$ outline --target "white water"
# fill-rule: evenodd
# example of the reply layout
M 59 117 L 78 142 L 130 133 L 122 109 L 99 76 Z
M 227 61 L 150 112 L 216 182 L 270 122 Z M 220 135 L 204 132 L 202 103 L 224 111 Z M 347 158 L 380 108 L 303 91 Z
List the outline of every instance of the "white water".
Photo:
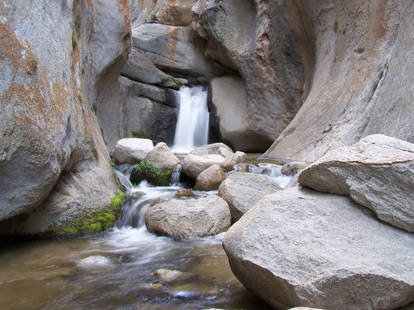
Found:
M 208 143 L 209 121 L 209 114 L 207 104 L 207 90 L 201 86 L 191 87 L 182 86 L 178 92 L 179 98 L 179 112 L 175 134 L 174 143 L 172 148 L 175 153 L 187 153 L 197 147 Z

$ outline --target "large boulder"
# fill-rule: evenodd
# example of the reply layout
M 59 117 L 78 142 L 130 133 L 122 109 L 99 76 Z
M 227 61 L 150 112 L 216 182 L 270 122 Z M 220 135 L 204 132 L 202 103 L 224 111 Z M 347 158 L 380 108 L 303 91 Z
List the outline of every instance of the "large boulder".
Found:
M 128 17 L 128 7 L 124 1 L 90 1 L 90 5 L 82 5 L 79 1 L 59 2 L 51 5 L 50 1 L 42 0 L 32 2 L 7 0 L 0 3 L 0 44 L 2 51 L 0 58 L 0 172 L 0 221 L 25 213 L 19 220 L 23 226 L 5 225 L 5 231 L 41 232 L 85 216 L 93 211 L 106 208 L 117 188 L 109 157 L 97 119 L 92 110 L 93 105 L 102 103 L 101 85 L 114 82 L 112 89 L 117 83 L 118 69 L 125 61 L 130 45 L 130 29 Z M 90 181 L 95 179 L 99 186 Z M 80 23 L 87 19 L 89 23 Z M 108 96 L 108 102 L 114 96 Z M 44 225 L 38 225 L 41 220 Z
M 230 212 L 227 203 L 216 195 L 211 195 L 205 198 L 185 200 L 171 199 L 161 202 L 150 207 L 145 214 L 146 222 L 148 230 L 158 234 L 170 236 L 175 239 L 191 239 L 213 235 L 226 231 L 230 226 Z
M 218 194 L 222 198 L 229 204 L 232 217 L 232 219 L 236 221 L 241 217 L 263 197 L 281 190 L 282 188 L 271 180 L 270 178 L 264 175 L 245 172 L 234 172 L 228 176 L 224 182 L 220 185 Z
M 195 77 L 205 77 L 210 78 L 221 73 L 222 69 L 213 62 L 206 59 L 203 52 L 204 44 L 203 40 L 193 35 L 190 28 L 186 27 L 171 26 L 153 23 L 148 23 L 136 26 L 132 29 L 133 38 L 133 48 L 138 50 L 156 66 L 164 71 L 173 72 Z
M 222 182 L 225 180 L 226 176 L 222 168 L 217 165 L 213 165 L 200 173 L 197 177 L 196 182 L 194 188 L 197 189 L 206 191 L 217 190 Z
M 148 153 L 155 149 L 152 141 L 148 139 L 130 138 L 126 138 L 118 141 L 112 154 L 112 156 L 117 163 L 128 163 L 133 164 L 138 163 L 143 160 L 144 160 Z
M 167 170 L 174 171 L 180 163 L 180 161 L 169 148 L 164 142 L 159 142 L 152 151 L 149 152 L 145 158 L 146 161 L 152 164 L 158 168 L 162 170 Z
M 414 232 L 414 144 L 382 135 L 371 135 L 348 147 L 342 147 L 331 151 L 304 170 L 299 176 L 299 183 L 303 186 L 312 188 L 319 191 L 349 196 L 358 203 L 374 211 L 381 220 L 411 232 Z
M 244 285 L 277 309 L 284 309 L 297 306 L 344 310 L 355 309 L 394 309 L 407 304 L 414 299 L 414 235 L 388 225 L 377 220 L 370 211 L 358 206 L 347 197 L 325 194 L 293 188 L 263 198 L 226 233 L 223 243 L 233 272 Z
M 412 83 L 414 79 L 414 55 L 411 51 L 414 38 L 414 3 L 410 1 L 388 1 L 384 2 L 373 0 L 363 1 L 301 1 L 301 5 L 296 6 L 297 16 L 301 16 L 308 31 L 303 31 L 312 47 L 307 50 L 312 51 L 310 63 L 313 69 L 309 71 L 310 91 L 302 107 L 293 120 L 264 155 L 268 157 L 299 160 L 312 162 L 318 159 L 328 151 L 346 145 L 356 143 L 362 137 L 378 133 L 394 137 L 414 143 L 414 115 L 413 111 L 414 94 Z

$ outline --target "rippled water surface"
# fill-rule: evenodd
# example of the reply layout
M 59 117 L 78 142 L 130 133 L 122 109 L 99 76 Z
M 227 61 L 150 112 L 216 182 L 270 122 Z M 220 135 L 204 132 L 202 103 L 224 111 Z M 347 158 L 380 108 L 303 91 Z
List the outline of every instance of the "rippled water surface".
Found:
M 152 202 L 159 197 L 173 197 L 181 185 L 177 184 L 171 187 L 157 188 L 142 184 L 138 187 L 132 187 L 128 180 L 130 167 L 124 166 L 117 172 L 122 182 L 128 189 L 129 198 L 125 204 L 122 217 L 118 220 L 118 228 L 98 235 L 48 240 L 43 240 L 4 244 L 0 248 L 0 309 L 18 310 L 23 309 L 164 309 L 198 309 L 213 308 L 255 310 L 261 309 L 265 310 L 270 309 L 267 305 L 250 294 L 238 281 L 231 272 L 227 258 L 221 245 L 222 235 L 190 241 L 175 241 L 167 237 L 160 237 L 149 233 L 146 229 L 143 215 Z M 181 276 L 174 281 L 168 283 L 156 277 L 153 273 L 160 268 L 181 271 Z M 253 171 L 266 174 L 273 178 L 281 177 L 268 172 Z M 196 192 L 196 196 L 212 194 Z

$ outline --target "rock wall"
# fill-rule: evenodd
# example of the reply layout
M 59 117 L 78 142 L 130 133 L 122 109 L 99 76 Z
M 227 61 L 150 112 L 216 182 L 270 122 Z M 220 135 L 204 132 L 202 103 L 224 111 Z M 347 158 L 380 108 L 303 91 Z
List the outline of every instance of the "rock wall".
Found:
M 371 0 L 363 2 L 357 1 L 293 1 L 298 7 L 303 20 L 309 20 L 308 32 L 314 46 L 313 57 L 314 67 L 310 91 L 303 106 L 294 119 L 278 138 L 264 156 L 269 157 L 312 161 L 317 159 L 328 151 L 339 146 L 353 144 L 362 137 L 375 133 L 380 133 L 413 142 L 414 138 L 412 127 L 414 120 L 413 108 L 414 98 L 412 83 L 414 76 L 414 55 L 412 51 L 412 43 L 414 39 L 414 27 L 412 22 L 414 15 L 414 3 L 408 0 L 398 1 Z
M 206 53 L 209 57 L 239 73 L 244 83 L 241 87 L 218 84 L 211 86 L 218 88 L 217 92 L 239 93 L 244 91 L 247 99 L 240 105 L 245 111 L 244 134 L 240 132 L 236 138 L 226 134 L 226 130 L 222 128 L 222 137 L 235 146 L 240 145 L 239 141 L 244 140 L 245 146 L 240 146 L 241 150 L 248 151 L 262 150 L 269 146 L 289 123 L 299 109 L 307 92 L 306 78 L 310 69 L 306 65 L 308 61 L 308 50 L 301 47 L 306 44 L 306 37 L 302 38 L 305 27 L 302 22 L 297 20 L 296 12 L 289 1 L 247 0 L 239 1 L 199 0 L 193 8 L 193 27 L 207 42 Z
M 101 130 L 93 110 L 114 102 L 114 95 L 105 87 L 118 88 L 116 81 L 130 46 L 129 10 L 127 2 L 122 0 L 98 1 L 65 0 L 53 4 L 45 0 L 29 2 L 22 0 L 5 0 L 0 3 L 0 65 L 2 69 L 0 75 L 0 216 L 2 231 L 39 232 L 48 230 L 106 207 L 117 188 L 106 147 L 102 137 Z M 3 221 L 12 218 L 13 226 Z

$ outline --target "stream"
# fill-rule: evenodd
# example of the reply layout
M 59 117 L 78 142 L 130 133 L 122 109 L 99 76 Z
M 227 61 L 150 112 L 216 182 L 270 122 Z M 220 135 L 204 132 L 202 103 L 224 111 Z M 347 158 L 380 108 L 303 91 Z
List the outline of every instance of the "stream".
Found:
M 270 309 L 267 305 L 247 291 L 234 276 L 231 271 L 221 243 L 224 234 L 190 241 L 175 241 L 170 238 L 157 236 L 148 232 L 145 225 L 144 213 L 153 201 L 161 197 L 174 197 L 177 190 L 184 186 L 177 182 L 169 187 L 154 187 L 143 182 L 134 188 L 129 182 L 128 177 L 132 166 L 118 166 L 117 173 L 123 185 L 127 187 L 128 197 L 124 204 L 122 214 L 114 229 L 99 234 L 67 238 L 21 242 L 4 245 L 0 248 L 0 309 L 138 309 L 147 310 L 203 309 L 214 308 L 247 310 Z M 266 164 L 261 166 L 248 166 L 249 172 L 266 174 L 279 184 L 286 185 L 290 178 L 280 175 L 280 167 Z M 159 269 L 168 269 L 180 274 L 179 278 L 170 282 L 162 280 L 153 273 Z M 216 193 L 193 191 L 199 197 Z

